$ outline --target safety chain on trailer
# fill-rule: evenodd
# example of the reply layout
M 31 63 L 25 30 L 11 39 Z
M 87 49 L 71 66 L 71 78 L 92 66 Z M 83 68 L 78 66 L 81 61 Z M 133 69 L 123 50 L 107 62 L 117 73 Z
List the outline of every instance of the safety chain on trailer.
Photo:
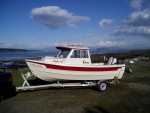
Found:
M 114 78 L 114 85 L 118 85 L 119 83 L 118 77 L 116 75 Z

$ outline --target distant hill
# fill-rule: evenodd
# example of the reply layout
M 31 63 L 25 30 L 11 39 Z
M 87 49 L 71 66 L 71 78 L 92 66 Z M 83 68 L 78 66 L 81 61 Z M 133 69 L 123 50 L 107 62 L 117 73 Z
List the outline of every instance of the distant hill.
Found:
M 38 50 L 32 50 L 20 49 L 7 48 L 0 48 L 0 52 L 25 52 L 36 51 L 40 51 Z
M 97 50 L 110 50 L 107 48 L 97 48 Z

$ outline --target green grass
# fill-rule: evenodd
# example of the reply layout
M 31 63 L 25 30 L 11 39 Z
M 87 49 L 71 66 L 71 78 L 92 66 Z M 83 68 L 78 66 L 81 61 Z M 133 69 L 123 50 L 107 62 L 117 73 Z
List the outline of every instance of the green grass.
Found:
M 26 74 L 27 72 L 31 72 L 30 71 L 28 68 L 24 68 L 23 70 L 22 68 L 20 72 L 18 69 L 13 69 L 9 70 L 12 74 L 13 80 L 13 84 L 17 87 L 22 86 L 22 85 L 24 81 L 21 75 L 21 73 Z M 34 80 L 37 78 L 34 77 L 32 77 L 28 80 Z

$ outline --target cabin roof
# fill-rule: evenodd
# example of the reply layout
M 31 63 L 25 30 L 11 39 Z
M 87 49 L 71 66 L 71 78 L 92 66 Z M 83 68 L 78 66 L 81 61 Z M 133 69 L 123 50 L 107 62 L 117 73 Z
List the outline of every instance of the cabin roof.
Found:
M 85 50 L 89 50 L 89 48 L 88 47 L 84 47 L 81 45 L 66 45 L 64 46 L 58 46 L 55 48 L 60 49 L 72 49 Z

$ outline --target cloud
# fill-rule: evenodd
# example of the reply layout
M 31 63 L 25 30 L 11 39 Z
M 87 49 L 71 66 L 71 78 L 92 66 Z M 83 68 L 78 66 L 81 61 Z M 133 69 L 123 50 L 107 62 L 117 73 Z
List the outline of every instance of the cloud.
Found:
M 120 36 L 120 35 L 124 36 L 122 35 L 126 36 L 129 35 L 134 36 L 138 36 L 148 38 L 150 38 L 150 8 L 144 8 L 146 9 L 136 11 L 131 13 L 128 18 L 129 19 L 125 19 L 122 21 L 122 25 L 119 28 L 114 31 L 113 35 Z M 137 4 L 148 3 L 140 0 L 135 1 L 137 0 L 132 0 L 130 4 L 132 4 L 132 2 L 139 2 L 136 4 L 136 8 L 140 8 L 143 6 Z
M 110 41 L 101 41 L 93 44 L 92 43 L 90 44 L 85 44 L 86 46 L 91 47 L 123 47 L 127 46 L 127 43 L 122 41 L 123 42 Z
M 48 45 L 34 44 L 28 44 L 17 42 L 15 43 L 0 43 L 0 48 L 12 48 L 25 49 L 39 49 L 44 48 Z
M 126 42 L 118 42 L 112 41 L 114 42 L 109 41 L 105 41 L 104 43 L 104 41 L 100 41 L 98 44 L 98 46 L 103 47 L 122 47 L 127 45 Z
M 103 24 L 111 24 L 115 21 L 111 19 L 103 19 L 99 22 L 99 26 L 102 27 L 105 25 Z
M 143 11 L 134 12 L 129 15 L 129 19 L 123 21 L 124 24 L 136 26 L 150 26 L 150 8 L 146 8 L 148 9 L 144 9 Z
M 150 37 L 150 26 L 121 26 L 123 27 L 119 27 L 121 28 L 114 31 L 114 35 L 118 36 L 123 35 L 127 36 L 128 35 L 139 36 Z
M 92 33 L 88 33 L 84 34 L 80 37 L 89 39 L 93 38 L 98 37 L 98 34 Z
M 57 43 L 41 44 L 32 44 L 16 43 L 0 43 L 0 48 L 14 48 L 18 49 L 16 48 L 21 49 L 28 49 L 32 50 L 30 49 L 38 50 L 50 48 L 55 48 L 56 46 L 65 45 L 70 45 L 68 44 L 73 45 L 81 45 L 89 47 L 123 47 L 127 45 L 126 42 L 122 42 L 110 41 L 102 41 L 98 42 L 97 40 L 97 43 L 80 43 L 82 42 L 74 43 L 76 42 L 72 43 Z
M 12 46 L 12 44 L 8 43 L 0 43 L 0 48 L 8 48 Z
M 1 43 L 0 44 L 0 48 L 20 48 L 24 47 L 24 44 L 14 43 L 16 44 L 3 42 Z
M 90 44 L 80 43 L 64 43 L 60 44 L 58 43 L 54 43 L 52 44 L 53 43 L 49 44 L 49 46 L 53 46 L 66 45 L 81 45 L 89 47 L 122 47 L 127 46 L 126 42 L 122 42 L 108 41 L 102 41 L 92 44 L 91 42 Z
M 71 13 L 64 9 L 59 8 L 61 7 L 55 6 L 45 6 L 43 7 L 31 9 L 33 10 L 30 13 L 31 17 L 35 20 L 43 24 L 51 29 L 56 29 L 58 28 L 67 26 L 72 27 L 77 27 L 77 24 L 86 22 L 90 21 L 90 18 L 85 16 L 81 16 L 75 15 L 72 13 Z
M 130 7 L 135 10 L 140 10 L 142 8 L 142 4 L 143 0 L 131 0 L 131 2 L 129 4 Z

